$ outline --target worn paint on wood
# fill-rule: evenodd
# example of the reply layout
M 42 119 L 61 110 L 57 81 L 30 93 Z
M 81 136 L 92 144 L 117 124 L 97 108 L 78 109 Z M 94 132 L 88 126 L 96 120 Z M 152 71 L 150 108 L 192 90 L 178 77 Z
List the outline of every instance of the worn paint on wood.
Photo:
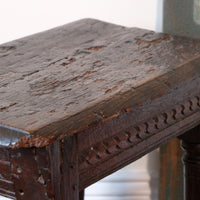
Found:
M 24 148 L 16 150 L 10 150 L 11 173 L 10 174 L 12 182 L 13 180 L 14 186 L 14 190 L 16 199 L 20 200 L 35 199 L 39 199 L 46 200 L 53 199 L 52 185 L 51 182 L 51 171 L 49 165 L 50 162 L 48 154 L 46 150 L 46 148 L 39 149 L 31 148 L 22 149 Z
M 1 172 L 10 184 L 6 185 L 0 181 L 0 192 L 12 196 L 18 199 L 32 199 L 78 200 L 80 192 L 93 183 L 130 163 L 175 137 L 180 135 L 200 124 L 200 41 L 184 38 L 154 33 L 150 31 L 133 28 L 126 28 L 94 20 L 87 19 L 19 40 L 0 46 L 1 59 L 0 100 L 0 129 L 1 141 L 5 140 L 0 151 Z M 9 145 L 9 139 L 15 143 Z M 5 166 L 11 166 L 6 171 Z
M 55 29 L 18 40 L 0 46 L 1 52 L 0 67 L 0 124 L 6 125 L 20 129 L 29 133 L 31 137 L 23 137 L 16 146 L 46 146 L 58 137 L 62 137 L 85 129 L 95 124 L 112 118 L 116 118 L 124 110 L 128 110 L 136 104 L 141 104 L 153 98 L 157 98 L 165 94 L 168 90 L 165 85 L 160 91 L 155 94 L 141 95 L 141 99 L 136 101 L 134 97 L 143 86 L 153 80 L 157 79 L 157 85 L 161 84 L 157 78 L 162 75 L 168 73 L 169 80 L 171 75 L 176 70 L 186 63 L 199 56 L 200 42 L 198 41 L 175 37 L 163 34 L 157 34 L 150 31 L 133 28 L 127 28 L 106 23 L 91 19 L 87 19 L 59 27 Z M 132 99 L 132 103 L 128 105 L 126 101 L 119 102 L 128 94 Z M 119 106 L 108 110 L 108 104 L 118 104 Z M 192 67 L 189 72 L 199 73 Z M 186 74 L 186 80 L 190 76 Z

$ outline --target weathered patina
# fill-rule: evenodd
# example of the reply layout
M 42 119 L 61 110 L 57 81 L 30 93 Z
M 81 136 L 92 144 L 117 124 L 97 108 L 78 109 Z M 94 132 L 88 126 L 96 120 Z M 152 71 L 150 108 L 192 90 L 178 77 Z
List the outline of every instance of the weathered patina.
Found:
M 84 188 L 146 154 L 169 140 L 182 134 L 200 124 L 200 41 L 186 38 L 155 33 L 151 31 L 134 28 L 128 28 L 90 19 L 85 19 L 41 33 L 8 43 L 0 46 L 0 173 L 2 177 L 0 181 L 0 193 L 15 199 L 34 199 L 78 200 L 80 191 L 82 196 Z

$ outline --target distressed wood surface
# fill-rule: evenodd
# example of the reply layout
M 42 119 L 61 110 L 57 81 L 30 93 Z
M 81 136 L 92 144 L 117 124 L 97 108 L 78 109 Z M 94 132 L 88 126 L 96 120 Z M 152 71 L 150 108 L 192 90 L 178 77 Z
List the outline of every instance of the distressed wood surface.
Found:
M 0 194 L 18 199 L 70 199 L 77 200 L 83 198 L 83 191 L 86 187 L 137 159 L 173 138 L 186 132 L 200 124 L 200 41 L 180 37 L 176 37 L 135 28 L 127 28 L 90 19 L 85 19 L 48 31 L 14 41 L 0 46 L 0 163 L 1 167 L 0 172 Z
M 8 127 L 12 127 L 17 128 L 19 134 L 18 139 L 11 142 L 14 146 L 21 147 L 35 146 L 39 147 L 46 146 L 57 138 L 61 138 L 71 134 L 86 130 L 110 119 L 117 118 L 122 114 L 136 108 L 141 108 L 149 102 L 171 92 L 174 89 L 185 82 L 193 80 L 199 76 L 200 72 L 198 58 L 199 60 L 200 45 L 199 41 L 155 33 L 150 31 L 134 28 L 127 28 L 91 19 L 85 19 L 48 31 L 14 41 L 0 46 L 0 132 L 2 141 L 8 139 L 7 144 L 12 138 L 12 136 L 7 137 Z M 181 93 L 173 103 L 178 102 L 185 94 Z M 192 90 L 193 94 L 197 91 Z M 140 119 L 137 116 L 136 121 Z M 172 104 L 172 98 L 170 102 Z
M 50 160 L 49 159 L 48 154 L 45 148 L 38 149 L 34 148 L 22 148 L 20 149 L 10 150 L 10 163 L 11 161 L 10 170 L 11 168 L 10 177 L 14 184 L 14 193 L 17 200 L 25 200 L 29 199 L 32 200 L 36 199 L 47 200 L 54 198 L 54 194 L 52 191 L 51 175 L 51 171 L 49 167 Z M 4 187 L 1 185 L 2 189 Z

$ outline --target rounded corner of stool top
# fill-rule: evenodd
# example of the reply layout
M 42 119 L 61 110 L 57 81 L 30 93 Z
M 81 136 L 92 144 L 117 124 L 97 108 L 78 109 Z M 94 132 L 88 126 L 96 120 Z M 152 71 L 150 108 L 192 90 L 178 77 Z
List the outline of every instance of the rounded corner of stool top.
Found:
M 5 147 L 9 147 L 11 145 L 15 145 L 21 138 L 25 136 L 29 136 L 31 134 L 23 130 L 12 127 L 6 125 L 0 124 L 0 146 Z

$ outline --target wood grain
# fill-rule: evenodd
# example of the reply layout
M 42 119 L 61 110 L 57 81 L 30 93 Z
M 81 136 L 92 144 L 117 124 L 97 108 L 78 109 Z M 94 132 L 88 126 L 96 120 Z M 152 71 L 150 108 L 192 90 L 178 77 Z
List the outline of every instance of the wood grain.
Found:
M 198 77 L 200 73 L 198 58 L 199 57 L 200 41 L 154 33 L 150 31 L 134 28 L 127 28 L 91 19 L 85 19 L 48 31 L 14 41 L 0 46 L 0 67 L 0 111 L 0 124 L 20 129 L 29 133 L 31 135 L 22 137 L 15 143 L 14 147 L 28 147 L 35 146 L 40 147 L 45 146 L 51 143 L 57 138 L 62 138 L 71 134 L 82 131 L 113 118 L 116 118 L 123 113 L 154 100 L 168 93 L 179 85 Z M 8 137 L 4 134 L 4 138 Z M 192 63 L 191 61 L 197 59 Z M 180 95 L 179 98 L 184 97 Z
M 79 164 L 80 176 L 80 190 L 81 190 L 100 179 L 127 165 L 143 156 L 148 153 L 157 148 L 162 144 L 182 134 L 200 124 L 200 109 L 199 104 L 197 101 L 198 109 L 194 112 L 186 107 L 182 108 L 186 111 L 181 113 L 181 110 L 175 113 L 180 117 L 179 119 L 170 114 L 172 112 L 166 112 L 169 114 L 161 114 L 158 119 L 153 117 L 143 124 L 138 124 L 139 129 L 135 130 L 136 127 L 133 126 L 123 130 L 119 130 L 119 132 L 116 132 L 109 129 L 106 133 L 113 135 L 104 139 L 104 133 L 102 130 L 101 135 L 102 139 L 98 142 L 99 138 L 93 135 L 92 133 L 87 136 L 84 142 L 85 151 L 82 149 L 81 140 L 83 137 L 80 136 L 80 140 L 79 147 L 83 150 L 80 150 Z M 156 123 L 155 127 L 150 125 Z M 97 138 L 95 144 L 95 139 L 92 137 Z M 85 145 L 87 140 L 87 148 Z M 182 114 L 186 117 L 181 117 Z M 171 108 L 173 110 L 177 109 Z
M 54 195 L 52 191 L 51 174 L 50 168 L 49 165 L 49 158 L 47 153 L 46 148 L 39 149 L 31 148 L 22 148 L 20 149 L 14 150 L 10 150 L 10 161 L 12 165 L 10 175 L 12 180 L 14 184 L 14 188 L 15 196 L 17 200 L 26 200 L 28 199 L 33 200 L 37 199 L 46 200 L 54 199 Z M 2 184 L 0 188 L 3 188 Z
M 49 154 L 51 159 L 52 181 L 54 195 L 55 199 L 62 200 L 69 200 L 74 199 L 79 200 L 79 179 L 78 162 L 77 141 L 76 137 L 72 136 L 66 138 L 66 140 L 63 140 L 59 142 L 55 142 L 49 149 Z M 83 199 L 83 193 L 80 197 L 80 199 Z
M 8 43 L 0 46 L 0 164 L 1 168 L 0 193 L 18 199 L 36 199 L 77 200 L 83 198 L 83 190 L 91 184 L 132 162 L 166 142 L 186 132 L 200 124 L 200 41 L 181 37 L 172 36 L 135 28 L 127 28 L 91 19 L 85 19 L 41 33 Z M 191 149 L 189 138 L 183 138 Z M 183 147 L 188 151 L 187 145 Z
M 162 145 L 160 149 L 160 174 L 159 195 L 159 200 L 166 200 L 170 199 L 171 200 L 183 200 L 183 193 L 184 195 L 183 188 L 183 169 L 181 161 L 182 152 L 180 146 L 180 140 L 176 138 L 166 144 Z

